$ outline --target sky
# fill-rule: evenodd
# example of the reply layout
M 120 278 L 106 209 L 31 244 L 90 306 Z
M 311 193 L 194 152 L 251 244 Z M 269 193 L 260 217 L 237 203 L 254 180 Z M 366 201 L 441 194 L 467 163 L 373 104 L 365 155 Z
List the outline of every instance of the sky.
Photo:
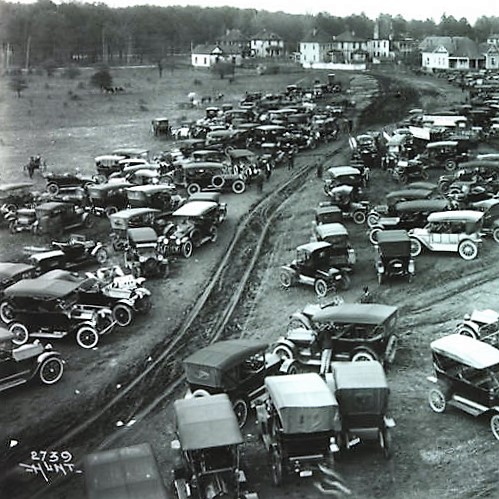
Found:
M 400 14 L 407 20 L 432 18 L 438 23 L 443 13 L 454 16 L 457 20 L 465 16 L 472 25 L 479 16 L 499 16 L 499 0 L 365 0 L 314 0 L 308 2 L 301 0 L 165 0 L 80 0 L 85 3 L 105 3 L 112 7 L 122 7 L 147 4 L 163 6 L 178 5 L 195 5 L 207 7 L 216 7 L 228 5 L 233 7 L 262 9 L 272 11 L 282 11 L 294 14 L 316 14 L 320 12 L 326 12 L 335 16 L 341 17 L 364 12 L 369 18 L 374 19 L 381 13 L 395 15 Z M 33 0 L 8 0 L 13 2 L 32 3 Z M 61 0 L 54 0 L 54 3 L 61 3 Z

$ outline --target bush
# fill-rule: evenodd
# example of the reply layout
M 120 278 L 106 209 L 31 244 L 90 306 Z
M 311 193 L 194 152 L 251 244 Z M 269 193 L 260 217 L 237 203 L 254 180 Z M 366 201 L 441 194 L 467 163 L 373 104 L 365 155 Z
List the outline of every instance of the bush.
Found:
M 81 75 L 81 69 L 76 66 L 71 65 L 65 68 L 62 74 L 63 77 L 66 78 L 71 79 L 75 79 Z
M 223 61 L 217 61 L 211 68 L 212 72 L 220 76 L 220 79 L 224 79 L 225 76 L 233 76 L 235 72 L 235 65 L 231 63 Z
M 108 67 L 103 66 L 99 69 L 91 76 L 90 81 L 91 85 L 95 87 L 102 88 L 113 87 L 113 79 Z
M 55 73 L 57 69 L 57 65 L 54 59 L 49 59 L 47 60 L 46 60 L 42 63 L 42 67 L 45 71 L 48 77 L 52 77 Z

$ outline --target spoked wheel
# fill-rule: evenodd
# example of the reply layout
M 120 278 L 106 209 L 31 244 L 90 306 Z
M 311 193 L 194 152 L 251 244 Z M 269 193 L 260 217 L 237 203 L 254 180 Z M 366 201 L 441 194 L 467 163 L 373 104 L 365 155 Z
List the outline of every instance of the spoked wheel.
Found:
M 193 252 L 193 246 L 192 242 L 188 240 L 182 246 L 182 253 L 183 257 L 187 259 L 191 257 Z
M 290 288 L 292 284 L 292 278 L 289 272 L 287 271 L 281 271 L 279 277 L 281 285 L 285 288 Z
M 193 183 L 188 186 L 187 191 L 189 195 L 192 195 L 196 193 L 201 191 L 201 187 L 197 183 Z
M 496 243 L 499 243 L 499 228 L 495 228 L 493 231 L 493 238 Z
M 48 385 L 54 384 L 59 381 L 62 377 L 64 369 L 63 363 L 61 359 L 57 357 L 53 357 L 47 359 L 43 361 L 39 369 L 39 378 L 42 383 Z
M 246 188 L 246 185 L 244 181 L 240 179 L 237 179 L 232 185 L 232 191 L 236 194 L 240 194 L 244 192 Z
M 370 213 L 367 217 L 367 225 L 371 228 L 373 228 L 378 222 L 380 218 L 380 215 L 376 213 Z
M 379 232 L 383 229 L 379 227 L 373 227 L 369 234 L 369 239 L 372 244 L 377 244 L 378 240 L 378 238 Z
M 441 389 L 437 388 L 432 388 L 429 392 L 428 396 L 428 400 L 430 407 L 434 412 L 438 413 L 442 413 L 446 410 L 447 402 L 445 395 Z
M 123 303 L 119 303 L 114 306 L 112 311 L 113 315 L 113 318 L 116 322 L 118 326 L 123 327 L 130 325 L 133 319 L 133 311 L 131 307 Z
M 322 279 L 317 279 L 314 284 L 314 289 L 318 297 L 324 297 L 327 295 L 328 287 L 326 282 Z
M 444 167 L 446 171 L 454 171 L 457 167 L 457 162 L 453 160 L 447 160 L 445 163 Z
M 89 349 L 94 348 L 97 344 L 99 340 L 99 336 L 97 332 L 92 327 L 88 326 L 83 326 L 76 332 L 76 341 L 79 346 L 85 349 Z
M 385 427 L 379 430 L 379 442 L 385 459 L 390 459 L 392 456 L 392 449 L 391 434 L 388 428 Z
M 280 358 L 282 360 L 290 360 L 294 358 L 293 350 L 286 345 L 278 345 L 273 349 L 273 354 Z
M 494 436 L 498 441 L 499 439 L 499 414 L 496 414 L 491 417 L 490 424 L 491 430 Z
M 13 309 L 10 303 L 6 301 L 5 301 L 0 304 L 0 319 L 6 324 L 8 324 L 13 321 L 15 316 L 14 313 Z
M 46 188 L 47 191 L 50 195 L 55 196 L 58 194 L 60 189 L 58 184 L 54 183 L 49 183 Z
M 101 265 L 105 263 L 108 259 L 108 255 L 109 256 L 107 251 L 104 247 L 100 247 L 95 254 L 95 258 L 97 262 Z
M 465 260 L 472 260 L 476 258 L 478 254 L 478 248 L 476 244 L 472 241 L 463 241 L 459 244 L 458 251 L 460 256 Z
M 281 485 L 283 480 L 283 474 L 282 457 L 280 452 L 276 446 L 270 452 L 271 469 L 272 481 L 273 485 L 277 487 Z
M 352 356 L 351 361 L 354 362 L 364 362 L 369 361 L 367 362 L 375 361 L 377 360 L 376 356 L 373 353 L 366 350 L 360 350 L 362 351 L 355 352 Z
M 19 346 L 24 344 L 28 342 L 29 337 L 29 333 L 27 327 L 20 323 L 12 323 L 9 328 L 9 332 L 15 336 L 12 340 L 14 344 Z
M 360 225 L 364 224 L 366 220 L 366 215 L 364 211 L 355 211 L 352 216 L 353 222 L 359 225 Z
M 238 421 L 239 425 L 240 429 L 241 428 L 246 424 L 248 416 L 248 405 L 246 401 L 242 399 L 239 399 L 233 402 L 233 409 Z
M 410 245 L 411 243 L 410 249 L 410 253 L 412 257 L 415 257 L 421 254 L 422 250 L 422 246 L 419 240 L 416 239 L 411 237 L 410 240 Z

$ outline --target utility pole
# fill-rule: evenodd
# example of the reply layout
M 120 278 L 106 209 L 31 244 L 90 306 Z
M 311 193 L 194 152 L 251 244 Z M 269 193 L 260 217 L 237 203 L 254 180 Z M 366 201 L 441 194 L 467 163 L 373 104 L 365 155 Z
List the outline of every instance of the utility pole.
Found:
M 103 64 L 108 64 L 108 55 L 106 43 L 105 34 L 105 28 L 103 25 L 102 30 L 102 60 Z
M 26 50 L 25 68 L 26 72 L 28 72 L 30 64 L 30 55 L 31 39 L 31 35 L 28 35 L 27 39 Z
M 127 53 L 126 60 L 127 65 L 129 65 L 131 64 L 132 54 L 132 38 L 130 34 L 128 37 L 127 49 Z

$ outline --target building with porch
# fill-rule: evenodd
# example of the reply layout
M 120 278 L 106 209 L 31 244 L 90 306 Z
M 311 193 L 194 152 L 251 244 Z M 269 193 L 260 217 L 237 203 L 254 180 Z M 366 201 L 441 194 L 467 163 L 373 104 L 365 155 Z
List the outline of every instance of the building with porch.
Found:
M 265 29 L 250 37 L 250 46 L 251 54 L 255 57 L 268 58 L 284 56 L 284 40 L 278 35 Z
M 431 36 L 426 38 L 418 45 L 421 51 L 422 59 L 421 63 L 423 68 L 427 70 L 468 69 L 480 69 L 485 67 L 485 56 L 480 50 L 477 43 L 467 37 Z

